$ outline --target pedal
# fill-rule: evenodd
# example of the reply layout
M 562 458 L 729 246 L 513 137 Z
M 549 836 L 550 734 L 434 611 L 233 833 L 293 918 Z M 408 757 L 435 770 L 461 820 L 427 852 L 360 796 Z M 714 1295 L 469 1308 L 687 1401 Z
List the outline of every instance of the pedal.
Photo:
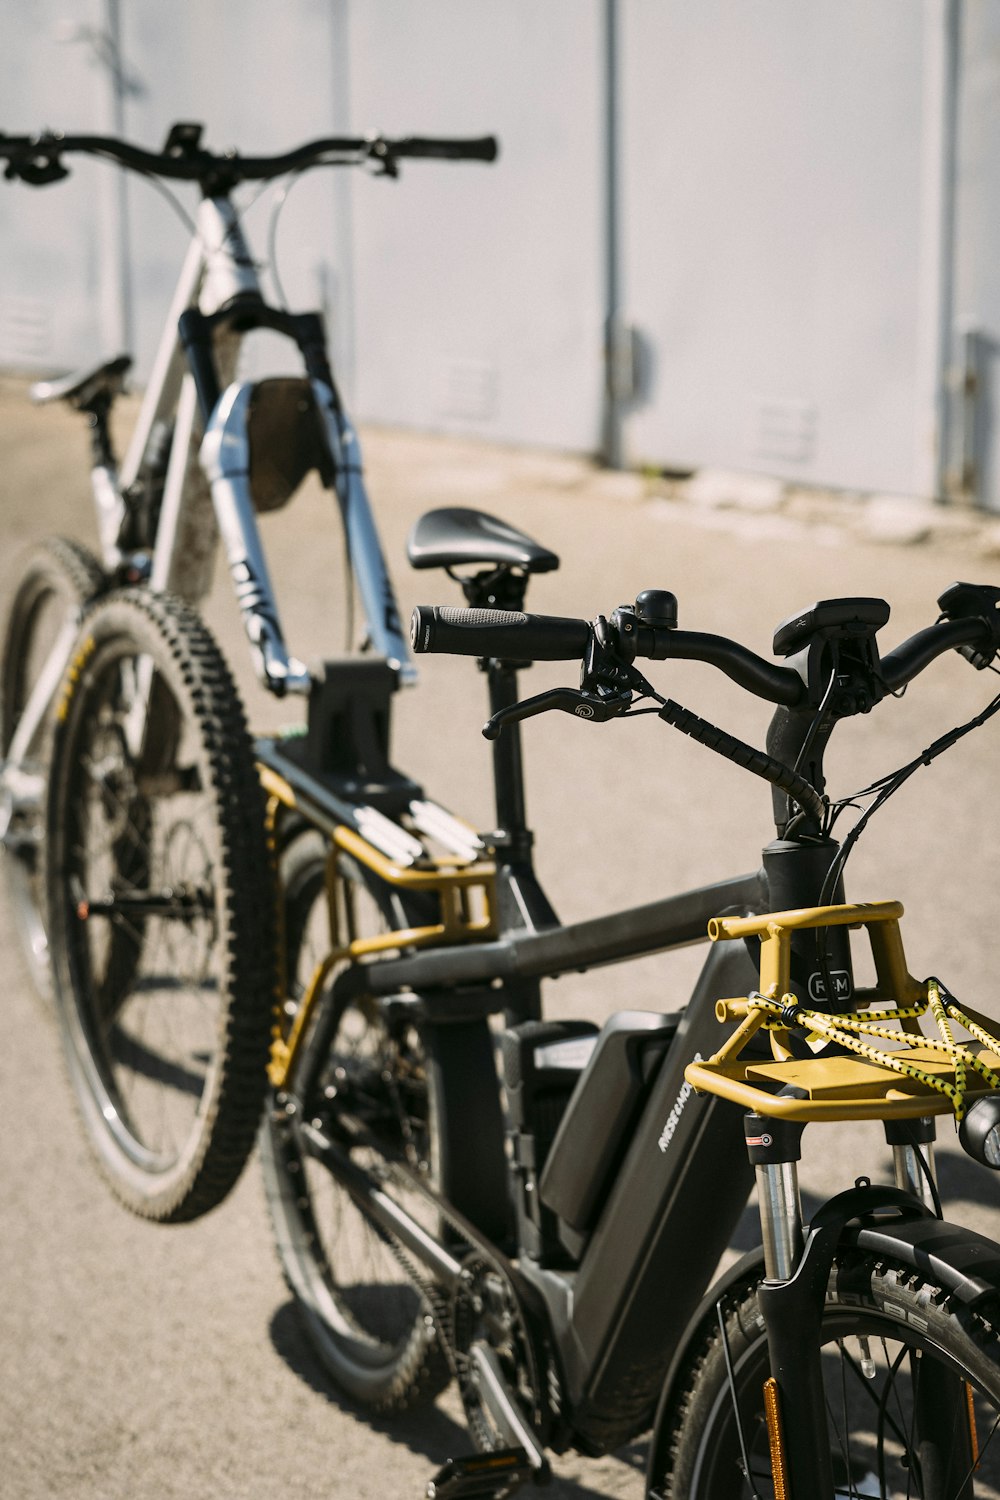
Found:
M 489 1453 L 478 1453 L 462 1458 L 450 1459 L 427 1485 L 425 1493 L 428 1500 L 502 1500 L 535 1475 L 536 1471 L 523 1448 L 513 1448 Z

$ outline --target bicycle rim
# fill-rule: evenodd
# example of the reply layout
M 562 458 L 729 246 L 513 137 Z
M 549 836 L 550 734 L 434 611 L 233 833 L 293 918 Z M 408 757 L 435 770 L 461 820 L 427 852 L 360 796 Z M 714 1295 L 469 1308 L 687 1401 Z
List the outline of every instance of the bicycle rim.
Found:
M 0 760 L 6 762 L 36 684 L 59 671 L 65 633 L 84 605 L 102 590 L 105 575 L 95 557 L 79 543 L 60 537 L 46 538 L 27 558 L 7 616 L 0 670 Z M 21 745 L 16 766 L 3 768 L 14 780 L 0 799 L 0 817 L 6 881 L 25 960 L 35 989 L 46 999 L 52 994 L 41 848 L 44 831 L 44 789 L 48 768 L 51 735 L 50 704 L 30 705 L 33 713 L 41 710 L 36 726 Z
M 357 1165 L 383 1183 L 387 1175 L 386 1158 L 398 1158 L 427 1179 L 435 1177 L 436 1129 L 433 1093 L 418 1033 L 406 1023 L 388 1025 L 374 1004 L 363 999 L 340 1005 L 312 1087 L 300 1113 L 285 1114 L 280 1097 L 262 1136 L 262 1165 L 279 1256 L 311 1341 L 328 1374 L 356 1399 L 380 1411 L 397 1410 L 430 1399 L 447 1381 L 450 1375 L 436 1340 L 432 1307 L 413 1279 L 407 1258 L 364 1213 L 339 1180 L 317 1141 L 330 1140 Z M 325 856 L 315 853 L 310 863 L 306 840 L 301 865 L 285 872 L 290 1008 L 296 1008 L 307 978 L 330 949 Z M 368 883 L 351 861 L 341 861 L 337 895 L 343 932 L 359 937 L 402 923 L 390 891 Z M 419 1194 L 394 1184 L 391 1194 L 433 1233 L 436 1216 Z
M 217 1203 L 233 1183 L 252 1145 L 262 1094 L 273 985 L 272 899 L 260 792 L 237 698 L 215 645 L 195 616 L 175 601 L 136 595 L 112 597 L 91 614 L 60 708 L 49 810 L 49 886 L 57 999 L 70 1076 L 88 1135 L 111 1185 L 131 1209 L 153 1218 L 191 1218 Z
M 1000 1374 L 992 1330 L 980 1320 L 947 1306 L 940 1294 L 900 1268 L 856 1260 L 837 1267 L 838 1299 L 827 1302 L 822 1327 L 822 1365 L 835 1496 L 858 1500 L 972 1500 L 995 1500 L 1000 1494 Z M 782 1490 L 774 1483 L 762 1392 L 769 1371 L 763 1325 L 752 1293 L 725 1318 L 732 1375 L 727 1371 L 721 1331 L 709 1332 L 680 1403 L 672 1437 L 653 1455 L 651 1491 L 679 1500 L 770 1500 Z

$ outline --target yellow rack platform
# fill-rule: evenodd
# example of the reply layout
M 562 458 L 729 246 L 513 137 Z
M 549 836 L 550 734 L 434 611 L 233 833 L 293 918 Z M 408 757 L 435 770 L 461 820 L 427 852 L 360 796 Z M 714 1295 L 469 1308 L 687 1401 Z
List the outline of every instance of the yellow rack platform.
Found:
M 1000 1074 L 1000 1041 L 992 1035 L 993 1023 L 976 1012 L 936 1002 L 935 982 L 920 983 L 907 970 L 898 923 L 904 909 L 898 901 L 799 909 L 749 918 L 715 918 L 708 926 L 712 941 L 760 937 L 760 990 L 755 994 L 716 1002 L 718 1021 L 738 1023 L 725 1044 L 710 1060 L 689 1064 L 685 1077 L 696 1091 L 717 1095 L 765 1116 L 803 1121 L 912 1118 L 953 1112 L 960 1117 L 965 1099 L 996 1088 L 984 1075 Z M 828 925 L 867 929 L 876 971 L 876 985 L 855 991 L 850 1014 L 826 1016 L 800 1007 L 790 991 L 791 939 L 794 932 Z M 789 1044 L 791 1028 L 816 1027 L 811 1042 L 839 1040 L 865 1054 L 796 1058 Z M 742 1057 L 747 1044 L 762 1027 L 769 1029 L 772 1059 Z M 919 1016 L 930 1007 L 937 1013 L 944 1042 L 923 1037 Z M 849 1038 L 838 1029 L 842 1025 L 888 1044 L 883 1050 Z M 953 1043 L 949 1021 L 956 1020 L 974 1036 L 971 1042 Z M 807 1097 L 776 1096 L 776 1090 L 790 1084 Z

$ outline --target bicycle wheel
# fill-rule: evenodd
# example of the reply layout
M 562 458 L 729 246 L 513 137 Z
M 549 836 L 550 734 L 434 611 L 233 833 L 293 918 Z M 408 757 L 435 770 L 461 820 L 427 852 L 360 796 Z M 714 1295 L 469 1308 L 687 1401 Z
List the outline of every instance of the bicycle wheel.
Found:
M 27 556 L 7 617 L 0 666 L 0 761 L 4 762 L 0 816 L 0 842 L 9 896 L 30 977 L 40 996 L 52 996 L 41 851 L 44 824 L 44 791 L 48 768 L 51 733 L 50 701 L 60 681 L 70 638 L 84 605 L 103 591 L 105 578 L 98 560 L 80 543 L 61 537 L 47 538 Z M 30 703 L 35 684 L 39 684 L 40 702 Z M 30 718 L 21 724 L 27 706 Z
M 70 1080 L 89 1142 L 113 1190 L 132 1211 L 151 1219 L 179 1221 L 207 1212 L 229 1192 L 252 1148 L 266 1085 L 266 1061 L 277 973 L 273 942 L 274 899 L 260 788 L 242 711 L 230 674 L 210 634 L 191 610 L 176 600 L 137 591 L 109 595 L 89 612 L 57 707 L 47 817 L 47 887 L 55 997 Z
M 398 1411 L 433 1398 L 447 1383 L 451 1375 L 435 1330 L 433 1309 L 380 1229 L 366 1217 L 323 1158 L 321 1142 L 327 1136 L 357 1164 L 382 1178 L 387 1157 L 399 1157 L 432 1180 L 437 1174 L 436 1093 L 433 1070 L 427 1068 L 418 1032 L 407 1022 L 390 1022 L 364 997 L 339 1005 L 332 1038 L 319 1060 L 317 1082 L 294 1116 L 286 1113 L 278 1100 L 262 1131 L 261 1156 L 265 1187 L 281 1265 L 309 1338 L 327 1374 L 354 1400 L 378 1412 Z M 315 834 L 296 839 L 283 859 L 289 1011 L 292 1015 L 311 974 L 331 949 L 324 842 Z M 349 860 L 340 859 L 337 901 L 340 932 L 352 938 L 407 926 L 407 916 L 396 895 Z M 394 1186 L 392 1195 L 434 1233 L 436 1216 L 418 1192 Z M 307 1054 L 318 1046 L 315 1034 L 306 1047 Z
M 946 1303 L 938 1289 L 902 1266 L 849 1251 L 838 1258 L 828 1291 L 822 1326 L 822 1357 L 835 1494 L 847 1497 L 931 1497 L 935 1500 L 1000 1496 L 1000 1341 L 993 1325 L 977 1315 Z M 728 1307 L 725 1326 L 753 1486 L 745 1476 L 722 1338 L 717 1324 L 708 1327 L 651 1453 L 649 1488 L 668 1500 L 740 1500 L 755 1495 L 770 1500 L 774 1494 L 761 1392 L 769 1370 L 764 1332 L 755 1290 L 750 1289 Z

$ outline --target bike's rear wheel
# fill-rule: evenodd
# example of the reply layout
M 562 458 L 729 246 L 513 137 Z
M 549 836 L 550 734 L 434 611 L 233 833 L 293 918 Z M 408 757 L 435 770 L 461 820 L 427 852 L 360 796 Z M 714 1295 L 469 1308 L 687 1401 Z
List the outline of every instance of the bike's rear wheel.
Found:
M 60 536 L 44 539 L 27 557 L 7 615 L 0 666 L 0 760 L 3 764 L 3 794 L 0 798 L 0 835 L 7 888 L 29 974 L 38 993 L 47 999 L 52 993 L 41 847 L 44 829 L 44 804 L 51 738 L 51 699 L 61 678 L 68 648 L 84 606 L 104 589 L 105 575 L 96 558 L 80 543 Z M 36 704 L 30 701 L 38 683 L 40 696 Z M 31 720 L 22 722 L 28 706 Z
M 823 1372 L 836 1496 L 965 1500 L 1000 1496 L 1000 1341 L 990 1321 L 947 1303 L 938 1289 L 901 1266 L 849 1251 L 838 1261 L 827 1297 L 822 1324 Z M 769 1371 L 764 1329 L 755 1290 L 749 1289 L 726 1307 L 725 1328 L 753 1487 L 745 1476 L 722 1334 L 710 1320 L 659 1429 L 650 1457 L 649 1489 L 667 1500 L 771 1500 L 775 1495 L 761 1392 Z
M 55 994 L 69 1076 L 89 1142 L 114 1191 L 130 1209 L 148 1218 L 174 1221 L 194 1218 L 219 1202 L 233 1185 L 253 1145 L 266 1083 L 266 1061 L 277 975 L 273 944 L 274 900 L 262 797 L 239 698 L 218 648 L 194 612 L 176 600 L 139 591 L 109 595 L 89 612 L 57 705 L 47 823 L 47 885 Z
M 280 1093 L 261 1134 L 261 1156 L 264 1180 L 281 1266 L 316 1354 L 332 1380 L 359 1403 L 381 1412 L 402 1410 L 432 1398 L 446 1385 L 451 1374 L 437 1336 L 433 1307 L 407 1274 L 405 1260 L 344 1187 L 321 1147 L 330 1140 L 358 1167 L 384 1181 L 386 1157 L 400 1159 L 420 1175 L 434 1181 L 438 1172 L 438 1117 L 435 1074 L 427 1065 L 419 1031 L 404 1020 L 390 1022 L 372 1001 L 364 997 L 338 1002 L 325 1038 L 315 1028 L 295 1078 L 316 1069 L 314 1082 L 291 1110 Z M 331 949 L 326 844 L 315 834 L 306 834 L 292 844 L 283 861 L 289 1008 L 293 1015 L 312 974 Z M 341 942 L 407 926 L 407 913 L 396 894 L 354 863 L 340 857 L 333 889 Z M 434 1234 L 437 1217 L 418 1192 L 394 1183 L 391 1195 Z M 343 968 L 341 964 L 326 978 L 329 984 Z

